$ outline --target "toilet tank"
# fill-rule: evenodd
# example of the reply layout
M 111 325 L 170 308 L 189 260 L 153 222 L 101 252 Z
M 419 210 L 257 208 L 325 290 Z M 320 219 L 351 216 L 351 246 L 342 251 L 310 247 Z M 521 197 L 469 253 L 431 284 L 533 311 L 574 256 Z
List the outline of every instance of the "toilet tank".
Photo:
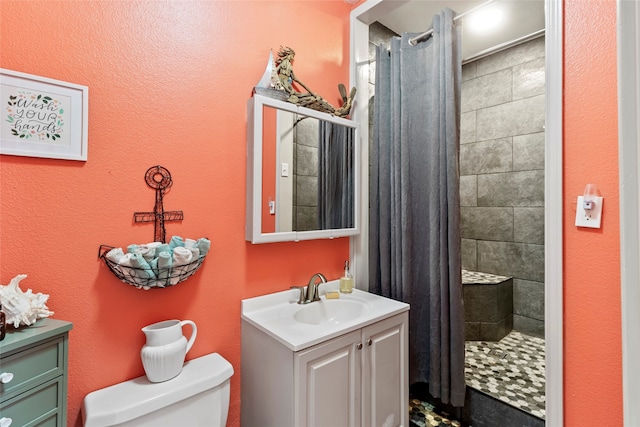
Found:
M 173 379 L 159 383 L 152 383 L 144 376 L 89 393 L 84 400 L 82 410 L 84 427 L 127 426 L 145 427 L 184 426 L 197 427 L 201 426 L 214 427 L 225 427 L 227 418 L 230 396 L 230 378 L 233 374 L 233 366 L 217 352 L 186 362 L 181 373 Z

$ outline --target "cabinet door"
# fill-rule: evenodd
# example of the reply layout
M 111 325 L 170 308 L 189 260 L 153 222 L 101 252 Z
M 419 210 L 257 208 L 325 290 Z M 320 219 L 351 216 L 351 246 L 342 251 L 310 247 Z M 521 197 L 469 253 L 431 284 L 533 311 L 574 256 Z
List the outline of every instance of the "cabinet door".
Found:
M 296 380 L 294 394 L 296 427 L 361 427 L 361 362 L 362 344 L 360 331 L 355 331 L 300 352 L 296 354 L 294 366 Z
M 409 397 L 408 372 L 408 314 L 404 313 L 363 328 L 364 353 L 363 380 L 363 426 L 378 427 L 385 427 L 408 426 Z

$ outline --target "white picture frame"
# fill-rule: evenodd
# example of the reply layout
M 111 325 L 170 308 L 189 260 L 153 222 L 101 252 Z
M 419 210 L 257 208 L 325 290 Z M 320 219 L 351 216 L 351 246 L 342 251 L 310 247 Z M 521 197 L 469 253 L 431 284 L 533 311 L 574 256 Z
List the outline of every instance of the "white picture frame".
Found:
M 10 70 L 0 68 L 0 104 L 1 108 L 0 135 L 0 155 L 9 155 L 86 161 L 88 145 L 88 87 L 76 84 Z

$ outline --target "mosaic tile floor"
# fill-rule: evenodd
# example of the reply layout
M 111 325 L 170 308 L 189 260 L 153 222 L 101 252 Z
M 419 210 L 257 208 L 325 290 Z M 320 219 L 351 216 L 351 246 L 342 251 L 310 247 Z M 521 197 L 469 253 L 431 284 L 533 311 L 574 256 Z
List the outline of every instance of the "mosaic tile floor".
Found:
M 544 339 L 533 337 L 513 331 L 498 342 L 474 341 L 467 341 L 465 355 L 465 376 L 467 385 L 540 418 L 545 419 L 545 346 Z
M 477 390 L 503 402 L 544 420 L 545 416 L 545 344 L 543 339 L 513 331 L 499 342 L 477 341 L 466 341 L 465 352 L 465 377 L 467 386 Z M 441 427 L 450 426 L 473 427 L 453 418 L 447 413 L 426 402 L 413 398 L 410 402 L 410 421 L 412 427 Z
M 459 427 L 464 425 L 462 423 L 449 417 L 449 415 L 445 413 L 438 413 L 433 405 L 413 398 L 410 402 L 410 425 L 413 427 L 450 427 L 448 426 Z

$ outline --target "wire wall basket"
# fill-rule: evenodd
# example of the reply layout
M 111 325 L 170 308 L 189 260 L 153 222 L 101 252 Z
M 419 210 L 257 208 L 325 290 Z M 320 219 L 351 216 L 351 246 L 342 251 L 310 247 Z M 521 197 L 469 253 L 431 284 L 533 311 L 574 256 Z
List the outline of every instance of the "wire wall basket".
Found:
M 204 261 L 205 256 L 201 256 L 196 260 L 184 265 L 166 268 L 139 268 L 121 265 L 107 258 L 107 253 L 115 247 L 105 245 L 101 245 L 99 251 L 99 255 L 111 271 L 120 281 L 140 289 L 165 288 L 177 285 L 196 273 Z
M 124 265 L 114 261 L 114 257 L 108 257 L 109 252 L 117 248 L 107 245 L 101 245 L 97 256 L 103 259 L 108 268 L 120 280 L 139 289 L 164 288 L 174 286 L 192 276 L 201 267 L 206 255 L 205 251 L 196 259 L 188 263 L 161 268 L 153 267 L 157 262 L 149 265 L 145 262 L 137 266 Z M 165 222 L 180 221 L 184 219 L 183 211 L 165 211 L 163 204 L 164 195 L 174 185 L 170 172 L 164 167 L 157 165 L 149 168 L 145 174 L 145 181 L 148 187 L 155 190 L 155 203 L 153 211 L 145 212 L 134 212 L 134 223 L 154 222 L 154 242 L 166 242 Z M 210 243 L 208 239 L 202 238 L 207 242 L 206 251 L 208 252 Z M 120 248 L 120 254 L 124 255 Z

